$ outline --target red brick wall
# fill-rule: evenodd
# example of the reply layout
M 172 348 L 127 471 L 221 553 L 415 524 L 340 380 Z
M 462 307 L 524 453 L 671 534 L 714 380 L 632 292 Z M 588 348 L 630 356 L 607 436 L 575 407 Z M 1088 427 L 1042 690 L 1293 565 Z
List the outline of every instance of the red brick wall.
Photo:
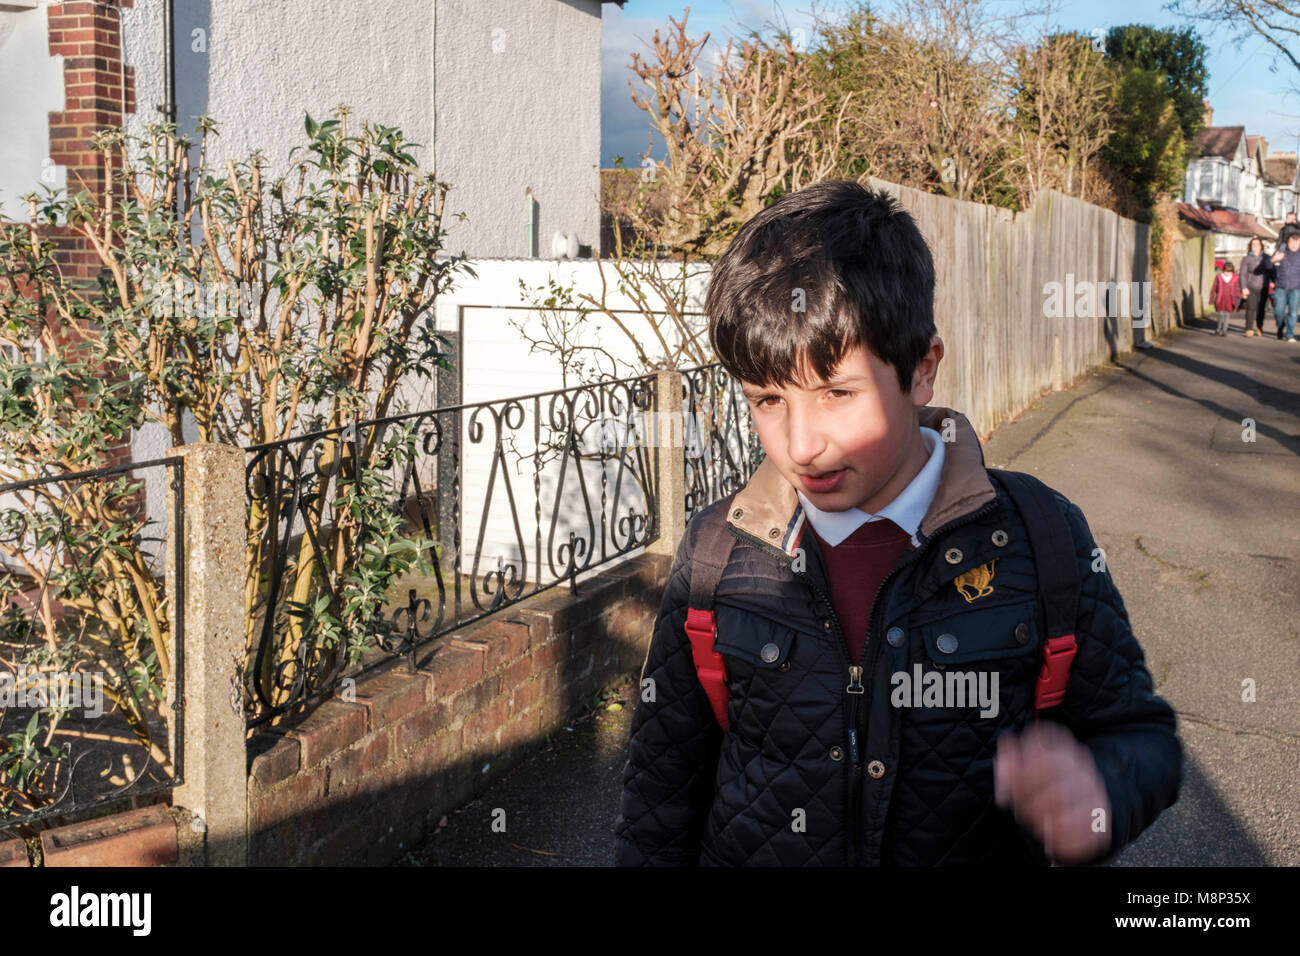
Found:
M 123 66 L 121 43 L 121 7 L 131 8 L 133 0 L 121 0 L 113 5 L 82 0 L 65 0 L 48 8 L 50 56 L 64 56 L 65 110 L 50 113 L 51 160 L 68 168 L 68 186 L 71 193 L 85 187 L 99 198 L 111 184 L 101 156 L 89 148 L 88 140 L 95 130 L 121 124 L 124 113 L 134 113 L 134 70 Z M 89 267 L 90 278 L 97 272 L 95 254 L 77 249 L 69 263 Z
M 432 830 L 443 815 L 465 804 L 528 757 L 602 689 L 640 671 L 671 564 L 667 556 L 643 555 L 582 581 L 577 598 L 564 589 L 552 589 L 441 639 L 428 663 L 411 675 L 402 660 L 393 669 L 361 679 L 355 686 L 355 701 L 328 700 L 295 725 L 259 734 L 251 741 L 248 786 L 250 865 L 391 864 Z M 36 858 L 44 866 L 183 864 L 177 833 L 190 815 L 182 809 L 154 806 L 41 832 Z M 0 833 L 0 867 L 30 865 L 25 841 Z
M 42 831 L 35 843 L 35 858 L 40 866 L 51 867 L 122 866 L 149 866 L 173 864 L 178 860 L 178 832 L 173 812 L 162 804 L 147 807 Z M 0 833 L 0 867 L 25 867 L 31 865 L 31 854 L 25 840 Z
M 125 113 L 135 113 L 134 70 L 123 65 L 121 42 L 121 8 L 133 7 L 133 0 L 97 2 L 90 0 L 66 0 L 47 8 L 50 56 L 63 55 L 65 109 L 49 113 L 50 160 L 66 168 L 68 195 L 87 189 L 98 203 L 102 203 L 108 190 L 122 189 L 113 179 L 108 157 L 91 149 L 90 139 L 95 130 L 123 125 Z M 101 263 L 89 243 L 66 228 L 52 227 L 47 232 L 56 244 L 56 254 L 64 276 L 93 287 Z M 130 433 L 117 444 L 104 450 L 101 461 L 105 467 L 130 461 Z M 94 335 L 92 329 L 70 330 L 65 333 L 74 341 L 82 335 Z
M 666 556 L 644 555 L 581 582 L 576 599 L 565 588 L 548 591 L 441 639 L 430 662 L 410 675 L 405 664 L 357 683 L 354 703 L 332 698 L 296 726 L 253 738 L 249 781 L 250 863 L 258 865 L 390 864 L 431 831 L 443 815 L 466 803 L 532 753 L 603 688 L 640 671 L 671 562 Z

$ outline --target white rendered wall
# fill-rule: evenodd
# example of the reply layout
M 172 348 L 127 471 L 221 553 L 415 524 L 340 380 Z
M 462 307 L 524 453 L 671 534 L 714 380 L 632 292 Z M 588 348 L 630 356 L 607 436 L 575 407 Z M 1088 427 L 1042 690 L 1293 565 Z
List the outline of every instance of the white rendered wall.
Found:
M 518 285 L 521 278 L 531 289 L 546 285 L 548 278 L 599 297 L 600 277 L 595 260 L 476 260 L 471 263 L 478 278 L 463 277 L 437 304 L 438 328 L 447 333 L 462 325 L 463 343 L 460 357 L 464 404 L 493 401 L 566 387 L 559 358 L 530 348 L 529 339 L 543 339 L 541 315 L 528 309 L 504 308 L 528 305 Z M 536 579 L 536 536 L 533 427 L 537 405 L 531 400 L 523 403 L 524 429 L 504 432 L 512 441 L 510 480 L 516 507 L 513 518 L 499 466 L 490 501 L 487 496 L 497 433 L 493 415 L 486 409 L 478 415 L 483 428 L 481 441 L 471 443 L 469 411 L 462 416 L 461 554 L 463 571 L 468 574 L 485 509 L 487 516 L 478 579 L 501 558 L 504 563 L 522 566 L 514 521 L 517 517 L 526 552 L 529 587 Z M 589 316 L 581 342 L 604 346 L 618 361 L 616 378 L 631 377 L 637 353 L 627 335 L 605 316 Z M 610 554 L 617 545 L 612 530 L 613 516 L 645 511 L 645 499 L 640 486 L 627 472 L 615 498 L 618 464 L 612 460 L 604 468 L 608 509 L 605 538 Z M 568 528 L 585 537 L 590 534 L 573 457 L 565 470 L 555 547 L 567 539 Z M 551 518 L 560 478 L 560 462 L 555 459 L 540 472 L 542 583 L 553 581 L 547 555 Z M 631 309 L 632 303 L 617 294 L 612 266 L 604 260 L 611 307 L 630 310 L 619 315 L 655 362 L 664 356 L 645 318 Z M 585 462 L 583 475 L 595 519 L 597 539 L 592 541 L 593 563 L 599 559 L 601 468 L 596 462 Z M 432 387 L 420 384 L 399 393 L 412 411 L 436 407 Z M 707 270 L 690 276 L 688 301 L 692 312 L 701 313 L 707 285 Z M 594 451 L 601 437 L 598 425 L 586 431 L 584 451 Z M 706 342 L 704 317 L 696 314 L 692 331 Z M 433 461 L 421 473 L 426 488 L 432 483 Z M 584 422 L 590 420 L 581 400 L 575 405 Z M 661 321 L 671 347 L 680 342 Z M 550 406 L 544 401 L 539 404 L 545 425 Z M 568 389 L 583 383 L 570 375 Z M 629 466 L 639 461 L 634 455 L 627 456 Z M 555 434 L 543 428 L 543 441 Z
M 601 28 L 599 0 L 368 0 L 364 3 L 306 0 L 269 4 L 256 0 L 176 0 L 177 119 L 182 131 L 193 130 L 195 115 L 206 112 L 218 122 L 220 135 L 209 143 L 210 163 L 244 156 L 260 147 L 275 173 L 283 172 L 289 149 L 304 142 L 303 113 L 322 121 L 339 102 L 351 106 L 350 125 L 364 119 L 401 128 L 421 166 L 454 186 L 447 199 L 448 250 L 484 257 L 524 254 L 527 220 L 524 190 L 530 186 L 537 203 L 537 248 L 545 256 L 554 232 L 575 233 L 581 243 L 598 250 Z M 155 107 L 164 102 L 162 4 L 139 4 L 123 13 L 124 59 L 135 68 L 138 112 L 127 124 L 136 135 L 162 116 Z M 133 434 L 133 458 L 145 461 L 166 455 L 172 441 L 160 426 L 149 425 Z M 161 478 L 148 489 L 151 516 L 161 517 Z
M 454 185 L 448 206 L 467 211 L 469 221 L 456 227 L 448 248 L 477 257 L 526 256 L 527 216 L 525 189 L 531 187 L 538 206 L 539 255 L 548 255 L 551 236 L 557 231 L 577 234 L 580 243 L 599 249 L 599 208 L 601 25 L 599 0 L 437 0 L 437 112 L 437 175 Z
M 282 171 L 289 148 L 303 142 L 303 113 L 322 120 L 341 102 L 352 108 L 350 124 L 364 119 L 401 128 L 421 165 L 451 184 L 448 212 L 465 212 L 467 221 L 455 223 L 450 248 L 478 257 L 526 255 L 526 188 L 531 187 L 538 206 L 539 254 L 546 255 L 554 231 L 576 233 L 580 243 L 598 249 L 601 31 L 600 0 L 371 0 L 356 4 L 325 0 L 291 0 L 273 5 L 257 0 L 178 0 L 176 66 L 181 128 L 192 128 L 194 114 L 206 112 L 217 120 L 221 134 L 213 143 L 213 159 L 243 157 L 260 147 L 273 168 Z M 126 62 L 136 68 L 140 123 L 158 117 L 152 108 L 163 101 L 161 4 L 125 10 Z

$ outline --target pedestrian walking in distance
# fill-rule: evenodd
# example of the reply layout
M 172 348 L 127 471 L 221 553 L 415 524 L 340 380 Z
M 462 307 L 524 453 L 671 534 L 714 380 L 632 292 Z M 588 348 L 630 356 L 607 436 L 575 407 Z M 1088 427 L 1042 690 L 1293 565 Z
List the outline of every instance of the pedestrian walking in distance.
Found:
M 1241 294 L 1245 299 L 1245 333 L 1247 337 L 1262 336 L 1267 300 L 1267 287 L 1272 270 L 1265 254 L 1263 240 L 1259 237 L 1253 237 L 1249 242 L 1247 254 L 1241 260 L 1239 268 L 1239 281 L 1241 285 Z
M 1224 262 L 1223 271 L 1216 276 L 1211 289 L 1211 300 L 1217 312 L 1218 323 L 1214 335 L 1226 336 L 1231 313 L 1235 311 L 1242 296 L 1238 277 L 1231 262 Z
M 1276 270 L 1276 284 L 1274 299 L 1275 318 L 1280 323 L 1285 341 L 1294 343 L 1297 314 L 1300 310 L 1300 230 L 1289 231 L 1284 227 L 1282 234 L 1285 238 L 1285 246 L 1272 256 L 1271 260 Z

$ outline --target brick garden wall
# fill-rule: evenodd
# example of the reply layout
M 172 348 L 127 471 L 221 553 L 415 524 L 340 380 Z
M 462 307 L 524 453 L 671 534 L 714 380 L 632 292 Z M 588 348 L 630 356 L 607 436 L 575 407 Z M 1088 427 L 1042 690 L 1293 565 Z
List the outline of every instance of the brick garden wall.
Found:
M 440 817 L 468 802 L 545 744 L 546 735 L 559 729 L 603 688 L 640 673 L 672 560 L 668 556 L 646 554 L 581 581 L 577 598 L 564 587 L 547 591 L 438 640 L 414 675 L 407 672 L 405 662 L 357 682 L 354 702 L 331 698 L 294 726 L 256 735 L 249 745 L 250 864 L 261 865 L 391 864 L 435 827 Z M 116 866 L 185 865 L 191 818 L 185 810 L 157 805 L 43 831 L 33 852 L 22 839 L 0 835 L 0 866 L 29 866 L 32 858 L 44 866 Z
M 578 598 L 562 587 L 546 592 L 440 639 L 431 658 L 410 675 L 404 663 L 356 683 L 355 700 L 329 699 L 293 728 L 259 735 L 250 744 L 249 812 L 250 863 L 264 865 L 390 864 L 435 827 L 440 817 L 471 800 L 533 752 L 604 687 L 640 672 L 672 559 L 645 554 L 580 582 Z
M 176 864 L 180 858 L 180 842 L 178 834 L 188 821 L 189 814 L 158 804 L 125 812 L 92 819 L 43 831 L 29 843 L 24 839 L 0 834 L 0 867 L 28 867 L 34 859 L 38 865 L 48 867 L 125 866 L 150 866 Z

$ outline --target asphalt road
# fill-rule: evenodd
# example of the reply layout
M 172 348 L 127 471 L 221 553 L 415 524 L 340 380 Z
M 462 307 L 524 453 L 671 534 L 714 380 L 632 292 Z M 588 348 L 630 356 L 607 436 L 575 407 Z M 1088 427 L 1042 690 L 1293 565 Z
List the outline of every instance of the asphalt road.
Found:
M 1049 395 L 985 440 L 986 464 L 1035 474 L 1080 505 L 1112 571 L 1160 693 L 1175 707 L 1186 755 L 1181 799 L 1111 865 L 1300 865 L 1300 459 L 1300 344 L 1244 337 L 1239 316 L 1227 339 L 1210 335 L 1211 322 L 1173 332 L 1152 349 L 1130 353 L 1067 390 Z M 556 735 L 548 749 L 520 765 L 407 856 L 411 865 L 609 866 L 632 706 L 631 683 L 621 689 L 622 710 L 594 710 Z M 491 829 L 493 809 L 507 808 L 507 833 Z M 1243 681 L 1254 681 L 1256 701 L 1243 702 Z M 1242 439 L 1245 419 L 1254 420 L 1254 441 Z

